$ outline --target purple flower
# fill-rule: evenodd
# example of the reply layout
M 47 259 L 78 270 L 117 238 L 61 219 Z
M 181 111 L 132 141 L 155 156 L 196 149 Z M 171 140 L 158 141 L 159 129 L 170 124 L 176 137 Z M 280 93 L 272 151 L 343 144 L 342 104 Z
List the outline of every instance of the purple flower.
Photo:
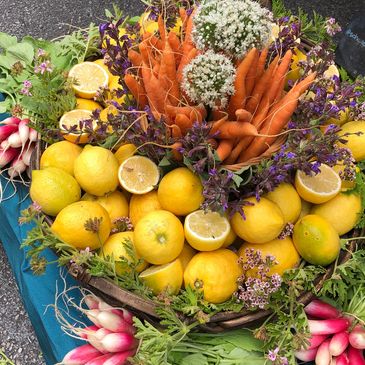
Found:
M 335 18 L 330 18 L 328 19 L 327 20 L 325 26 L 326 31 L 328 35 L 333 36 L 339 32 L 341 32 L 342 29 L 338 23 L 337 24 Z
M 270 361 L 275 361 L 277 359 L 277 355 L 279 351 L 279 347 L 277 347 L 277 348 L 273 350 L 269 350 L 267 357 Z
M 26 79 L 23 83 L 23 87 L 20 91 L 20 93 L 24 95 L 29 96 L 30 96 L 31 98 L 32 94 L 30 91 L 31 87 L 32 89 L 32 85 L 31 81 L 27 80 Z
M 53 69 L 51 65 L 49 60 L 47 60 L 34 67 L 34 72 L 37 73 L 41 73 L 42 75 L 47 72 L 52 72 L 53 70 Z
M 44 57 L 46 55 L 46 51 L 40 48 L 37 50 L 37 55 L 36 53 L 37 58 Z

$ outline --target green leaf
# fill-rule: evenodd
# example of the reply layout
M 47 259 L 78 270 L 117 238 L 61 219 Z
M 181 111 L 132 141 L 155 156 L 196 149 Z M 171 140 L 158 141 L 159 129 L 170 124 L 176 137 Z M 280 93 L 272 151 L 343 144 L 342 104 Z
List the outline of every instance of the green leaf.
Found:
M 34 56 L 34 49 L 32 45 L 28 43 L 19 43 L 9 47 L 7 50 L 7 54 L 12 55 L 15 57 L 19 60 L 24 61 L 28 66 L 32 63 Z
M 0 49 L 1 47 L 4 51 L 5 50 L 9 47 L 16 44 L 17 42 L 17 38 L 6 33 L 2 32 L 0 32 Z
M 182 365 L 207 365 L 209 364 L 207 358 L 203 354 L 199 353 L 200 354 L 194 354 L 184 357 L 180 363 Z
M 6 98 L 4 101 L 0 102 L 0 113 L 4 113 L 9 112 L 12 104 L 12 102 L 10 98 Z
M 171 166 L 171 163 L 169 159 L 168 159 L 165 155 L 161 161 L 160 161 L 158 166 L 161 167 L 167 167 Z
M 140 19 L 140 16 L 135 16 L 133 17 L 129 19 L 128 18 L 128 23 L 132 25 L 134 25 L 138 23 Z

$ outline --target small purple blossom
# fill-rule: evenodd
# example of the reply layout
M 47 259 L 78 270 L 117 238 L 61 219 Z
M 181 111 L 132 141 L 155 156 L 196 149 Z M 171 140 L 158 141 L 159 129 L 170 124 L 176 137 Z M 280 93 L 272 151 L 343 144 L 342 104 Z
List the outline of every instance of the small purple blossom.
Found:
M 333 36 L 339 32 L 343 31 L 342 30 L 341 26 L 336 22 L 335 18 L 331 18 L 327 19 L 325 26 L 326 31 L 328 35 Z
M 39 48 L 37 51 L 36 56 L 38 58 L 46 56 L 46 51 L 43 49 Z
M 24 95 L 29 96 L 30 96 L 31 98 L 32 94 L 30 91 L 31 87 L 32 89 L 32 85 L 31 81 L 27 80 L 26 79 L 23 83 L 23 87 L 20 91 L 20 93 Z
M 273 350 L 269 350 L 267 357 L 269 359 L 267 360 L 274 361 L 278 358 L 277 357 L 279 351 L 279 347 L 278 347 Z
M 51 65 L 49 60 L 47 60 L 34 67 L 34 71 L 35 73 L 39 73 L 43 75 L 44 74 L 47 72 L 52 72 L 53 70 L 52 66 Z

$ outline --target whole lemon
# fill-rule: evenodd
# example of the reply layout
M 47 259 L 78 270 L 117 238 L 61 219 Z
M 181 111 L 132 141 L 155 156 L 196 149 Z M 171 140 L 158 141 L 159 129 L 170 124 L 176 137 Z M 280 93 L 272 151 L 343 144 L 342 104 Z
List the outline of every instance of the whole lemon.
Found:
M 282 275 L 287 270 L 296 267 L 300 261 L 300 257 L 290 237 L 287 237 L 283 239 L 276 239 L 266 243 L 260 244 L 245 243 L 241 246 L 239 250 L 238 255 L 243 258 L 243 262 L 247 262 L 247 257 L 245 251 L 247 249 L 253 249 L 256 251 L 260 251 L 263 258 L 269 255 L 273 256 L 275 258 L 276 264 L 271 267 L 269 273 L 271 275 L 275 273 Z M 248 272 L 247 275 L 254 276 L 256 272 Z
M 51 227 L 52 231 L 62 240 L 78 249 L 84 249 L 88 247 L 93 250 L 102 246 L 109 236 L 111 228 L 111 224 L 109 216 L 106 210 L 99 204 L 95 202 L 83 201 L 79 201 L 69 205 L 60 211 Z
M 127 199 L 123 193 L 117 190 L 113 192 L 101 197 L 94 196 L 87 193 L 82 196 L 81 200 L 86 201 L 93 201 L 98 203 L 104 207 L 108 213 L 112 224 L 112 228 L 116 226 L 114 222 L 117 218 L 128 217 L 129 207 Z
M 365 147 L 364 149 L 365 141 L 365 121 L 353 121 L 345 123 L 341 127 L 341 131 L 337 133 L 342 137 L 340 138 L 347 141 L 347 144 L 340 144 L 340 148 L 341 147 L 349 148 L 354 158 L 357 162 L 365 159 Z M 350 135 L 345 136 L 348 132 Z M 355 134 L 360 132 L 362 134 Z
M 202 291 L 204 296 L 204 299 L 212 303 L 221 303 L 228 300 L 237 289 L 237 279 L 242 273 L 242 269 L 238 263 L 238 256 L 233 252 L 227 249 L 218 249 L 218 250 L 207 252 L 199 252 L 191 259 L 186 268 L 184 274 L 184 279 L 185 287 L 189 286 Z
M 89 99 L 77 98 L 76 99 L 76 109 L 80 109 L 94 111 L 95 109 L 99 109 L 101 110 L 102 108 L 100 104 L 94 101 Z
M 182 264 L 184 270 L 192 258 L 197 252 L 196 250 L 187 243 L 185 241 L 182 251 L 178 257 L 180 260 Z
M 120 146 L 118 149 L 114 154 L 120 164 L 126 160 L 128 158 L 132 156 L 136 153 L 137 149 L 135 145 L 130 143 Z
M 74 176 L 74 163 L 76 159 L 82 152 L 82 148 L 75 144 L 68 141 L 61 141 L 53 144 L 46 148 L 42 155 L 40 159 L 40 170 L 49 167 L 56 167 L 61 169 L 65 171 L 70 175 Z
M 103 196 L 108 193 L 115 191 L 119 183 L 118 176 L 118 171 L 119 165 L 118 161 L 114 155 L 110 150 L 96 146 L 86 145 L 81 154 L 76 158 L 74 166 L 74 174 L 76 179 L 84 191 L 92 195 Z
M 333 262 L 339 254 L 340 250 L 340 238 L 334 227 L 325 219 L 318 215 L 312 214 L 305 216 L 295 224 L 293 234 L 293 241 L 295 246 L 301 257 L 303 257 L 309 264 L 326 266 Z
M 55 167 L 49 167 L 42 170 L 32 170 L 32 180 L 30 188 L 30 196 L 32 200 L 40 205 L 44 213 L 55 217 L 61 210 L 70 204 L 79 200 L 81 195 L 81 189 L 75 178 L 63 170 Z
M 259 202 L 257 201 L 255 197 L 251 197 L 245 200 L 253 205 L 244 205 L 243 210 L 246 218 L 243 218 L 239 212 L 236 212 L 231 219 L 232 228 L 239 237 L 251 243 L 263 243 L 268 242 L 278 237 L 285 225 L 285 221 L 284 216 L 277 204 L 265 198 L 261 198 Z
M 120 275 L 130 270 L 128 263 L 133 263 L 132 257 L 129 254 L 127 250 L 126 245 L 128 242 L 134 249 L 134 233 L 130 231 L 125 232 L 121 232 L 110 235 L 109 237 L 102 247 L 99 254 L 101 257 L 113 256 L 116 264 L 116 272 Z M 136 268 L 136 272 L 140 272 L 146 268 L 148 264 L 143 260 Z M 139 261 L 140 256 L 135 249 L 135 259 Z
M 301 199 L 301 211 L 299 216 L 297 220 L 297 221 L 306 215 L 310 214 L 311 209 L 313 204 L 303 199 Z
M 340 193 L 327 202 L 319 205 L 314 205 L 311 210 L 311 214 L 315 214 L 320 216 L 326 219 L 335 229 L 340 236 L 348 232 L 354 228 L 359 219 L 362 209 L 361 199 L 359 195 L 354 193 Z
M 301 199 L 299 195 L 293 185 L 288 183 L 282 183 L 272 191 L 267 193 L 265 197 L 278 205 L 284 216 L 285 223 L 289 222 L 294 223 L 296 222 L 301 212 Z
M 134 194 L 131 196 L 129 209 L 130 215 L 130 219 L 135 226 L 137 223 L 143 216 L 152 211 L 162 209 L 161 205 L 158 199 L 157 190 L 152 191 L 145 194 Z
M 158 189 L 158 199 L 163 209 L 167 210 L 177 215 L 184 216 L 198 209 L 202 203 L 204 199 L 202 194 L 203 190 L 202 184 L 198 176 L 196 175 L 186 167 L 181 167 L 171 171 L 164 176 L 160 182 Z
M 183 248 L 184 242 L 184 231 L 183 226 L 179 219 L 170 212 L 163 210 L 156 210 L 147 214 L 138 221 L 135 227 L 134 236 L 134 240 L 136 249 L 147 262 L 157 265 L 165 264 L 172 261 L 179 256 Z

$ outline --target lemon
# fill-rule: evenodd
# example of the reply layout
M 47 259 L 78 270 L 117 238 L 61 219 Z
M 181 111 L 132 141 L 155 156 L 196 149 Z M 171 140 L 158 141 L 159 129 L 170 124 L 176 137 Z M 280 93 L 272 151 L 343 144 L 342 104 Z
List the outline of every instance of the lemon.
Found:
M 115 101 L 121 104 L 125 102 L 126 96 L 125 94 L 120 97 L 117 96 L 117 90 L 122 89 L 123 89 L 123 87 L 119 82 L 119 76 L 116 76 L 112 75 L 109 82 L 109 87 L 110 91 L 107 96 L 107 99 Z
M 273 190 L 273 191 L 268 193 L 265 197 L 270 200 L 277 204 L 281 210 L 284 216 L 284 219 L 286 223 L 290 222 L 295 223 L 300 215 L 301 209 L 301 199 L 299 195 L 293 185 L 288 183 L 282 183 Z
M 128 158 L 132 156 L 136 153 L 137 149 L 135 145 L 130 143 L 120 146 L 118 149 L 114 154 L 120 164 L 121 164 Z
M 82 196 L 81 200 L 86 201 L 93 201 L 98 203 L 104 207 L 108 213 L 112 224 L 112 227 L 116 227 L 116 224 L 114 222 L 117 218 L 128 217 L 129 209 L 129 205 L 127 200 L 123 193 L 117 190 L 104 196 L 97 196 L 91 195 L 87 193 Z
M 282 276 L 285 271 L 292 268 L 296 267 L 300 261 L 300 257 L 290 237 L 287 237 L 283 239 L 276 239 L 266 243 L 260 244 L 245 243 L 239 248 L 238 255 L 243 258 L 243 262 L 247 262 L 247 257 L 245 251 L 247 249 L 253 249 L 257 251 L 261 252 L 262 258 L 264 258 L 269 255 L 274 256 L 276 264 L 271 267 L 269 273 L 271 275 L 276 273 Z M 257 270 L 253 270 L 253 271 L 246 272 L 248 276 L 255 276 Z
M 347 180 L 345 176 L 344 175 L 346 165 L 341 161 L 339 161 L 333 168 L 339 175 L 341 179 L 341 191 L 346 191 L 355 188 L 356 183 L 355 180 Z M 349 166 L 351 173 L 355 175 L 358 169 L 355 164 L 351 164 L 351 166 Z
M 322 204 L 318 205 L 314 205 L 311 210 L 311 214 L 315 214 L 320 216 L 326 219 L 335 229 L 339 235 L 343 235 L 353 229 L 358 221 L 362 210 L 361 199 L 359 195 L 354 193 L 340 193 L 330 200 Z
M 184 271 L 185 269 L 192 258 L 198 252 L 193 248 L 189 245 L 189 244 L 185 242 L 182 250 L 179 256 L 178 257 L 180 260 L 182 264 Z
M 357 162 L 365 159 L 365 147 L 364 149 L 365 141 L 365 121 L 352 121 L 346 123 L 341 126 L 341 130 L 339 133 L 342 139 L 346 140 L 348 142 L 345 144 L 338 144 L 342 147 L 348 148 L 351 152 L 354 158 Z M 345 136 L 348 132 L 350 135 Z
M 287 82 L 290 80 L 293 82 L 297 81 L 301 77 L 303 73 L 303 69 L 299 66 L 299 62 L 302 61 L 306 60 L 306 55 L 297 48 L 295 48 L 292 56 L 292 60 L 289 71 L 286 78 Z
M 332 168 L 325 164 L 321 164 L 319 168 L 320 172 L 315 175 L 307 175 L 303 172 L 298 169 L 295 178 L 295 186 L 300 196 L 305 200 L 312 203 L 316 204 L 320 204 L 325 202 L 329 200 L 339 193 L 341 189 L 341 180 L 337 172 Z
M 313 205 L 311 205 L 313 204 L 302 199 L 301 200 L 301 212 L 297 220 L 297 221 L 306 215 L 310 214 L 311 209 Z
M 335 124 L 340 126 L 349 121 L 350 115 L 349 117 L 349 112 L 350 112 L 348 107 L 346 107 L 345 110 L 340 110 L 339 113 L 339 117 L 337 118 L 329 118 L 326 122 L 325 124 Z
M 178 294 L 183 282 L 183 268 L 181 263 L 179 259 L 175 259 L 175 260 L 169 263 L 162 265 L 158 265 L 152 266 L 140 273 L 139 278 L 143 282 L 151 289 L 153 294 L 157 295 L 162 292 L 166 292 L 169 294 L 174 295 Z
M 173 170 L 168 173 L 162 178 L 158 188 L 158 198 L 163 209 L 167 210 L 177 215 L 184 216 L 198 209 L 202 203 L 204 199 L 202 194 L 203 188 L 202 184 L 198 176 L 196 175 L 186 167 L 181 167 Z
M 332 64 L 327 68 L 328 69 L 324 71 L 323 76 L 328 79 L 332 79 L 334 75 L 335 76 L 340 77 L 339 71 L 336 65 Z
M 105 63 L 103 58 L 99 59 L 98 59 L 94 61 L 93 62 L 99 65 L 107 72 L 109 76 L 109 81 L 112 75 L 109 70 L 108 66 Z
M 78 143 L 83 144 L 88 142 L 90 133 L 86 132 L 86 126 L 83 122 L 90 120 L 92 113 L 90 110 L 79 109 L 75 109 L 65 113 L 61 118 L 59 123 L 59 127 L 62 134 L 65 139 L 73 143 Z M 93 130 L 97 126 L 94 120 L 91 121 Z M 75 130 L 71 132 L 66 130 L 76 126 Z
M 43 169 L 49 167 L 56 167 L 61 169 L 73 176 L 74 163 L 75 159 L 79 156 L 82 151 L 82 148 L 68 141 L 60 141 L 48 146 L 42 154 L 40 160 L 40 168 Z
M 230 231 L 230 224 L 227 218 L 216 212 L 206 212 L 203 210 L 198 210 L 189 214 L 185 219 L 184 224 L 185 238 L 192 247 L 200 251 L 212 251 L 221 247 L 225 241 Z
M 127 232 L 121 232 L 110 235 L 102 247 L 99 254 L 101 257 L 105 257 L 109 256 L 114 258 L 116 265 L 116 270 L 117 274 L 122 275 L 130 270 L 128 263 L 134 263 L 128 252 L 127 253 L 126 244 L 130 244 L 132 249 L 134 248 L 134 233 L 129 231 Z M 139 272 L 143 271 L 148 265 L 144 260 L 136 267 L 136 271 Z M 140 257 L 139 255 L 135 250 L 135 255 L 134 259 L 139 261 Z
M 119 181 L 121 186 L 126 190 L 134 194 L 144 194 L 149 192 L 153 190 L 158 183 L 160 176 L 159 170 L 157 166 L 153 161 L 146 157 L 136 155 L 128 158 L 120 165 L 118 173 Z
M 284 216 L 277 204 L 265 198 L 261 198 L 258 203 L 254 197 L 251 197 L 245 200 L 252 205 L 243 206 L 245 216 L 245 220 L 238 211 L 236 212 L 231 219 L 232 228 L 238 236 L 246 241 L 253 243 L 263 243 L 268 242 L 278 237 L 285 225 L 285 221 Z
M 109 216 L 106 210 L 99 204 L 95 202 L 85 201 L 79 201 L 69 205 L 60 211 L 51 227 L 52 231 L 62 240 L 78 249 L 84 249 L 88 247 L 93 250 L 102 246 L 109 236 L 111 227 L 111 224 Z M 95 226 L 95 221 L 98 222 Z
M 136 225 L 139 220 L 145 215 L 150 212 L 156 210 L 161 210 L 162 208 L 158 200 L 157 191 L 152 191 L 145 194 L 134 194 L 131 196 L 129 210 L 129 214 L 132 224 Z
M 92 62 L 84 62 L 74 65 L 69 72 L 69 76 L 73 81 L 72 85 L 75 91 L 76 95 L 82 98 L 88 99 L 92 99 L 96 94 L 99 88 L 104 88 L 108 86 L 109 80 L 109 76 L 107 71 L 103 67 L 96 63 Z
M 238 256 L 233 252 L 227 249 L 219 249 L 214 251 L 197 253 L 190 261 L 187 266 L 184 273 L 184 279 L 185 287 L 189 286 L 202 291 L 204 296 L 204 299 L 212 303 L 221 303 L 227 301 L 237 289 L 237 279 L 242 274 L 242 270 L 238 263 Z
M 32 180 L 30 188 L 30 196 L 32 200 L 40 205 L 44 213 L 55 217 L 61 210 L 70 204 L 79 200 L 81 195 L 80 187 L 75 178 L 63 170 L 55 167 L 49 167 L 42 170 L 32 170 Z
M 100 112 L 99 119 L 103 122 L 105 123 L 108 122 L 108 115 L 110 114 L 114 116 L 116 116 L 118 113 L 118 111 L 116 107 L 112 105 L 110 105 L 104 109 Z
M 179 256 L 183 248 L 184 242 L 184 230 L 182 224 L 178 218 L 168 211 L 160 210 L 156 210 L 147 214 L 138 221 L 135 227 L 134 236 L 136 249 L 145 260 L 150 263 L 156 265 L 165 264 L 173 260 Z
M 89 99 L 77 98 L 76 101 L 76 109 L 81 109 L 86 110 L 93 111 L 96 109 L 102 109 L 102 106 L 98 103 L 94 101 Z
M 158 30 L 158 22 L 149 18 L 150 12 L 148 11 L 149 12 L 144 12 L 141 16 L 139 20 L 140 28 L 141 26 L 140 32 L 142 36 L 145 32 L 147 32 L 153 34 L 157 32 Z M 178 17 L 173 28 L 170 30 L 178 35 L 180 35 L 182 26 L 182 21 L 180 17 Z
M 221 248 L 226 248 L 233 244 L 237 238 L 237 236 L 233 229 L 232 230 L 232 226 L 230 224 L 230 229 L 228 234 Z
M 293 234 L 293 241 L 296 248 L 301 257 L 303 257 L 309 264 L 326 266 L 333 262 L 339 254 L 340 250 L 340 241 L 339 236 L 334 227 L 325 219 L 318 215 L 311 214 L 305 216 L 295 224 Z
M 74 174 L 76 179 L 84 191 L 92 195 L 103 196 L 108 193 L 115 191 L 118 185 L 118 162 L 114 155 L 110 150 L 96 146 L 86 145 L 82 152 L 75 161 L 74 168 Z

